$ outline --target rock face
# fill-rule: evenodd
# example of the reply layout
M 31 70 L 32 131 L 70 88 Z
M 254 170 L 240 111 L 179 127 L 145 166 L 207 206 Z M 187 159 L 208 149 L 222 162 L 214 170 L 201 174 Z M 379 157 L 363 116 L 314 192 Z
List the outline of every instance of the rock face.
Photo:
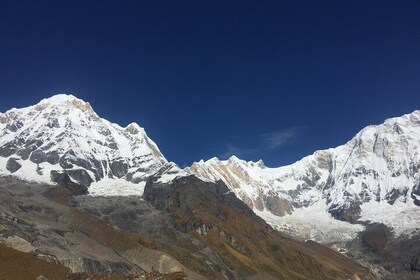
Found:
M 191 176 L 182 177 L 167 184 L 157 183 L 155 178 L 151 177 L 146 184 L 143 198 L 151 203 L 159 210 L 164 210 L 172 208 L 174 206 L 183 210 L 190 211 L 194 210 L 192 207 L 204 198 L 198 196 L 195 192 L 195 190 L 199 190 L 209 195 L 205 198 L 212 199 L 214 195 L 216 197 L 223 198 L 223 201 L 234 209 L 258 220 L 260 220 L 251 209 L 234 195 L 222 181 L 218 181 L 214 183 L 206 182 L 199 179 L 195 176 Z M 180 188 L 183 191 L 179 191 Z
M 106 179 L 120 179 L 143 185 L 149 176 L 154 175 L 163 169 L 173 168 L 177 169 L 176 165 L 167 161 L 156 145 L 146 134 L 144 129 L 133 123 L 124 128 L 100 118 L 93 110 L 89 104 L 71 95 L 60 94 L 43 100 L 36 105 L 20 109 L 12 109 L 0 115 L 0 175 L 13 175 L 23 179 L 47 183 L 51 183 L 51 172 L 54 171 L 67 174 L 71 180 L 83 186 L 88 187 L 93 183 Z
M 13 158 L 9 158 L 6 165 L 6 169 L 12 173 L 13 173 L 19 170 L 22 166 L 17 160 Z
M 414 235 L 410 237 L 404 236 L 395 237 L 389 227 L 379 223 L 373 223 L 366 226 L 366 230 L 360 233 L 357 238 L 348 243 L 348 249 L 353 257 L 361 259 L 370 263 L 382 266 L 385 270 L 382 274 L 382 279 L 390 280 L 403 279 L 419 279 L 419 273 L 420 245 L 420 235 Z
M 59 172 L 54 170 L 52 171 L 51 172 L 51 180 L 56 183 L 60 185 L 64 186 L 69 190 L 72 195 L 83 195 L 88 193 L 87 188 L 86 186 L 73 182 L 67 172 Z
M 362 220 L 382 222 L 396 229 L 397 234 L 413 232 L 413 223 L 420 223 L 419 209 L 414 205 L 419 205 L 420 189 L 420 110 L 400 117 L 389 119 L 380 125 L 366 127 L 346 144 L 333 149 L 318 151 L 291 165 L 277 168 L 266 168 L 262 162 L 247 162 L 234 157 L 224 161 L 215 158 L 195 163 L 185 170 L 207 181 L 223 180 L 236 195 L 263 217 L 267 216 L 263 211 L 268 211 L 277 216 L 285 216 L 320 203 L 324 204 L 324 209 L 337 219 L 353 223 Z M 411 218 L 406 220 L 398 217 L 398 213 Z M 390 211 L 395 214 L 384 214 L 384 211 Z
M 365 279 L 376 279 L 367 269 L 328 248 L 314 242 L 303 243 L 291 239 L 276 231 L 255 214 L 239 199 L 228 188 L 222 181 L 213 182 L 205 182 L 194 176 L 188 176 L 175 179 L 167 184 L 155 182 L 153 178 L 149 179 L 145 187 L 144 199 L 154 206 L 170 216 L 174 221 L 176 229 L 188 234 L 195 235 L 208 246 L 208 250 L 215 251 L 220 258 L 221 263 L 214 262 L 214 267 L 218 266 L 225 279 L 255 279 L 249 277 L 253 275 L 257 279 L 349 279 L 356 274 Z M 270 267 L 269 272 L 265 269 Z
M 52 186 L 27 182 L 11 177 L 1 177 L 0 182 L 0 260 L 0 274 L 8 279 L 34 279 L 42 274 L 53 279 L 137 279 L 142 273 L 157 270 L 162 273 L 178 273 L 179 278 L 163 277 L 158 279 L 223 280 L 268 279 L 347 279 L 356 274 L 367 280 L 374 279 L 367 268 L 321 245 L 315 251 L 312 245 L 292 240 L 275 231 L 256 215 L 242 202 L 231 193 L 226 193 L 227 187 L 222 183 L 206 183 L 194 177 L 185 177 L 166 184 L 150 180 L 146 187 L 145 200 L 130 196 L 97 197 L 91 196 L 72 196 L 70 191 L 60 185 Z M 8 246 L 20 251 L 25 256 L 26 260 L 4 254 Z M 67 272 L 76 273 L 71 277 L 66 277 Z M 109 273 L 119 274 L 113 277 Z
M 200 280 L 205 278 L 195 277 L 196 273 L 190 271 L 173 257 L 155 247 L 159 240 L 150 241 L 142 235 L 115 228 L 111 225 L 100 220 L 68 204 L 73 199 L 88 199 L 88 206 L 105 205 L 104 213 L 110 214 L 109 207 L 116 209 L 118 213 L 124 213 L 125 208 L 121 206 L 121 200 L 114 197 L 115 201 L 106 197 L 78 196 L 73 197 L 70 191 L 60 185 L 53 186 L 24 181 L 11 177 L 0 177 L 0 275 L 6 279 L 34 279 L 41 275 L 54 279 L 137 279 L 134 274 L 139 277 L 146 270 L 158 269 L 163 273 L 187 271 L 188 279 Z M 129 197 L 125 200 L 130 207 L 143 215 L 137 219 L 133 217 L 118 217 L 119 225 L 136 223 L 156 233 L 149 225 L 157 222 L 162 229 L 165 225 L 163 215 L 138 198 Z M 119 275 L 110 276 L 111 272 Z M 78 202 L 74 201 L 70 204 L 74 205 Z

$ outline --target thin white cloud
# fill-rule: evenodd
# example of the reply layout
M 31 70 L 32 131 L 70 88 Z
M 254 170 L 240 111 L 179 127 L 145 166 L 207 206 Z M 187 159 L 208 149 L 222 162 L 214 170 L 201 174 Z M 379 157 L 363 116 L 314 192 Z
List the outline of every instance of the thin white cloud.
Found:
M 290 128 L 262 134 L 261 139 L 266 149 L 270 150 L 274 150 L 284 145 L 289 143 L 299 135 L 302 133 L 302 128 L 296 127 L 294 128 Z
M 226 143 L 224 151 L 217 156 L 221 159 L 227 159 L 234 155 L 240 158 L 244 158 L 257 156 L 262 157 L 263 154 L 270 152 L 290 143 L 295 140 L 298 136 L 302 134 L 304 129 L 303 127 L 294 127 L 262 134 L 259 137 L 260 142 L 259 143 L 258 148 L 253 148 L 241 147 L 234 145 L 231 143 Z
M 228 144 L 229 145 L 226 145 L 225 151 L 219 155 L 219 158 L 224 159 L 226 159 L 234 155 L 240 158 L 250 156 L 258 152 L 258 150 L 254 149 L 240 148 L 236 146 Z

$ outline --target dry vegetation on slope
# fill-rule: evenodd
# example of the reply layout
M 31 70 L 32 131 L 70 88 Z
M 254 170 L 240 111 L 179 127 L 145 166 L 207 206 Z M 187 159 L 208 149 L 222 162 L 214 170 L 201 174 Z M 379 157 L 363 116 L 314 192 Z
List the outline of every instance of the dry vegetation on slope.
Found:
M 245 277 L 260 273 L 268 273 L 280 279 L 349 279 L 357 274 L 364 279 L 374 279 L 368 269 L 334 251 L 314 242 L 302 243 L 291 239 L 275 231 L 232 194 L 223 183 L 206 183 L 193 176 L 177 179 L 168 186 L 149 182 L 146 186 L 144 198 L 160 209 L 171 214 L 175 221 L 178 228 L 198 238 L 219 254 L 223 260 L 235 269 L 235 273 L 241 277 Z
M 348 279 L 357 275 L 364 279 L 374 279 L 368 269 L 319 244 L 297 242 L 275 231 L 233 195 L 226 195 L 226 186 L 203 182 L 194 177 L 187 177 L 176 180 L 170 185 L 156 185 L 150 181 L 143 201 L 138 197 L 115 197 L 103 198 L 84 196 L 73 197 L 66 187 L 30 184 L 10 178 L 3 178 L 0 185 L 1 198 L 0 209 L 0 242 L 5 243 L 14 238 L 26 244 L 27 253 L 17 252 L 38 261 L 37 256 L 48 256 L 50 262 L 36 272 L 48 277 L 48 265 L 55 265 L 64 269 L 70 267 L 73 279 L 82 279 L 88 275 L 97 277 L 111 271 L 113 279 L 126 279 L 144 271 L 159 270 L 169 277 L 186 277 L 189 279 Z M 50 277 L 60 279 L 69 271 L 56 269 L 56 273 L 62 274 Z M 8 245 L 23 249 L 18 243 L 9 242 Z M 177 271 L 184 273 L 171 274 Z M 19 273 L 25 273 L 18 268 Z

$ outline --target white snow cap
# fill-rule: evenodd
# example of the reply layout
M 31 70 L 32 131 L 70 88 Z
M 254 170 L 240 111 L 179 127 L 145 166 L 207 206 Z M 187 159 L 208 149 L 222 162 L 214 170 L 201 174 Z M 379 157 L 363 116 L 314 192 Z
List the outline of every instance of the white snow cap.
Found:
M 124 181 L 134 184 L 143 184 L 147 178 L 170 165 L 157 146 L 147 135 L 144 129 L 134 122 L 125 127 L 110 122 L 99 117 L 94 111 L 89 103 L 70 94 L 58 94 L 48 98 L 44 99 L 35 105 L 20 109 L 12 109 L 1 115 L 0 124 L 0 150 L 5 146 L 0 162 L 4 162 L 0 167 L 0 175 L 11 175 L 40 182 L 51 183 L 50 173 L 53 169 L 57 171 L 84 170 L 89 174 L 91 180 L 94 184 L 96 194 L 105 194 L 100 191 L 102 179 L 107 179 L 103 185 L 108 189 L 113 186 L 119 188 Z M 16 171 L 12 172 L 6 168 L 8 160 L 13 157 L 22 167 Z M 112 183 L 109 179 L 118 179 L 118 184 Z M 141 192 L 142 188 L 137 188 L 137 193 Z M 76 175 L 73 179 L 77 181 Z M 109 193 L 119 193 L 115 191 Z
M 226 160 L 212 159 L 195 163 L 190 167 L 185 169 L 188 173 L 193 174 L 207 181 L 223 180 L 234 193 L 264 218 L 268 219 L 268 214 L 273 215 L 273 196 L 289 202 L 293 209 L 292 216 L 299 209 L 317 205 L 316 209 L 320 209 L 320 203 L 324 205 L 324 211 L 329 211 L 352 208 L 354 204 L 361 204 L 361 219 L 382 222 L 395 228 L 398 234 L 413 230 L 413 224 L 420 224 L 420 207 L 415 206 L 412 197 L 418 197 L 411 194 L 415 185 L 420 181 L 420 147 L 420 109 L 409 114 L 385 120 L 383 124 L 369 126 L 363 129 L 352 139 L 344 145 L 330 149 L 317 151 L 310 155 L 291 165 L 275 168 L 265 167 L 262 161 L 255 162 L 240 160 L 235 155 Z M 395 226 L 398 221 L 390 218 L 399 216 L 395 213 L 399 213 L 408 219 L 401 219 L 401 224 L 397 230 Z M 381 209 L 394 209 L 394 214 L 384 213 Z M 389 205 L 389 207 L 377 207 L 377 201 Z M 300 217 L 310 215 L 311 211 L 306 211 Z M 269 219 L 278 222 L 281 217 Z M 286 202 L 278 207 L 288 207 Z M 404 209 L 404 216 L 400 209 Z

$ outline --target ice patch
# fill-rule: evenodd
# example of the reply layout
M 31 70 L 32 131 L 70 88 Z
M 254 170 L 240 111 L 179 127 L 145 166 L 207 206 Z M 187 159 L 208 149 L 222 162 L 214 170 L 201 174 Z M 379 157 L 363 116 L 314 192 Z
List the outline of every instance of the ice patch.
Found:
M 145 182 L 137 183 L 137 184 L 129 182 L 123 179 L 114 179 L 106 178 L 96 182 L 92 183 L 88 189 L 89 195 L 94 196 L 142 196 L 144 192 Z
M 361 205 L 361 216 L 360 221 L 367 221 L 379 223 L 382 223 L 393 228 L 394 232 L 397 237 L 403 234 L 410 236 L 415 233 L 420 234 L 420 208 L 410 201 L 404 203 L 400 201 L 396 201 L 392 206 L 385 201 L 371 201 Z
M 282 217 L 276 216 L 267 211 L 262 212 L 255 210 L 253 211 L 277 230 L 288 233 L 293 236 L 295 236 L 316 241 L 322 243 L 330 243 L 348 241 L 354 239 L 357 235 L 357 233 L 363 230 L 364 226 L 357 224 L 352 224 L 334 219 L 326 210 L 326 204 L 325 200 L 321 200 L 308 207 L 295 209 L 291 215 L 287 215 Z

